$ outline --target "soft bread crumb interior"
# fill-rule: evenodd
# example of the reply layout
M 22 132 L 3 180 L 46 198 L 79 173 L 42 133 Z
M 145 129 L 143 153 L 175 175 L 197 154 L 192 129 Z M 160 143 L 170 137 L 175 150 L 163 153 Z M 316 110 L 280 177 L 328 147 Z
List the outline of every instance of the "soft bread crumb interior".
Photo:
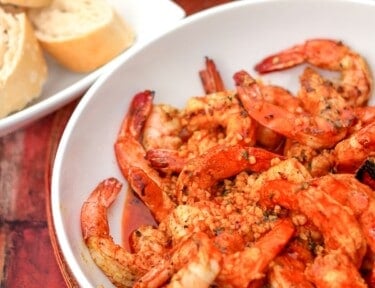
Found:
M 0 33 L 2 41 L 0 41 L 0 81 L 2 82 L 9 77 L 11 71 L 13 71 L 16 62 L 17 53 L 19 53 L 19 47 L 21 47 L 22 38 L 20 29 L 21 25 L 18 15 L 16 14 L 5 13 L 4 11 L 0 9 Z
M 54 0 L 47 8 L 33 9 L 28 13 L 31 20 L 36 28 L 37 32 L 42 38 L 58 40 L 60 39 L 64 40 L 86 34 L 109 22 L 113 17 L 113 11 L 106 1 L 102 0 L 73 0 L 69 1 L 63 0 Z

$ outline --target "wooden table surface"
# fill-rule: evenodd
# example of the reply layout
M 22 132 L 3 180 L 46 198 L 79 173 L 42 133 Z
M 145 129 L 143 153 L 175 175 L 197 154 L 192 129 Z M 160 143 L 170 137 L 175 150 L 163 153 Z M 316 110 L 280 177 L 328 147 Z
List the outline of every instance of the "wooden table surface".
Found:
M 0 140 L 0 273 L 0 287 L 47 287 L 51 288 L 58 287 L 72 287 L 76 286 L 74 281 L 71 277 L 57 246 L 53 228 L 50 224 L 51 218 L 49 207 L 49 186 L 50 174 L 55 151 L 63 129 L 79 99 L 55 112 L 13 133 L 3 136 Z M 189 15 L 204 9 L 231 1 L 223 0 L 175 0 Z

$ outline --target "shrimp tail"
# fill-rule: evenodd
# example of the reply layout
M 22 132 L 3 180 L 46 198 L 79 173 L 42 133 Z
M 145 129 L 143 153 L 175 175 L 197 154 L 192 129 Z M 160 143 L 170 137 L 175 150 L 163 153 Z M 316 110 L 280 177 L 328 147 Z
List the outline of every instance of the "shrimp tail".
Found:
M 259 73 L 263 74 L 276 71 L 284 70 L 302 63 L 305 62 L 306 58 L 303 52 L 304 45 L 297 45 L 293 47 L 276 54 L 271 55 L 267 57 L 257 64 L 255 65 L 254 69 Z
M 208 57 L 205 58 L 205 63 L 206 67 L 199 72 L 199 75 L 201 79 L 202 84 L 206 94 L 212 94 L 210 93 L 220 92 L 225 90 L 225 87 L 222 79 L 220 74 L 216 68 L 215 62 L 211 59 Z
M 120 129 L 119 138 L 120 138 L 126 135 L 130 135 L 139 141 L 145 123 L 149 114 L 150 114 L 153 104 L 154 92 L 150 90 L 146 90 L 138 93 L 134 96 L 130 104 L 129 112 L 127 116 L 123 122 Z

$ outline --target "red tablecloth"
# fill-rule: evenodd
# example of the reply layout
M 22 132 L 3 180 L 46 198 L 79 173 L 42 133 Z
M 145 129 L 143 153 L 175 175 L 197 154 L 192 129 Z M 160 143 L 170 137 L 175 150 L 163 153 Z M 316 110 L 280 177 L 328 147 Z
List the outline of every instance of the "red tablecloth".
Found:
M 49 180 L 51 169 L 56 148 L 62 132 L 74 108 L 79 100 L 78 100 L 47 116 L 23 129 L 0 138 L 0 276 L 0 287 L 7 287 L 75 287 L 75 283 L 69 272 L 59 251 L 51 221 Z M 231 1 L 219 0 L 175 0 L 189 15 L 210 7 Z

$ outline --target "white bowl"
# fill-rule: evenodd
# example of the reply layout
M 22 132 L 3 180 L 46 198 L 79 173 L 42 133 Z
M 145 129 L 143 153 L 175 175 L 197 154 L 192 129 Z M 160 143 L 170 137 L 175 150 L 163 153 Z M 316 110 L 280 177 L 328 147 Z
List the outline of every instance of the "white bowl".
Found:
M 122 120 L 127 109 L 130 100 L 135 93 L 147 89 L 156 91 L 155 102 L 166 102 L 179 107 L 183 106 L 188 97 L 204 93 L 197 73 L 204 65 L 204 57 L 209 56 L 215 60 L 227 87 L 234 87 L 232 77 L 233 73 L 243 68 L 254 74 L 253 65 L 266 56 L 290 45 L 302 42 L 307 39 L 319 37 L 339 39 L 364 56 L 371 67 L 375 68 L 375 42 L 372 37 L 375 24 L 375 1 L 323 0 L 302 1 L 298 0 L 246 0 L 234 2 L 204 11 L 181 21 L 176 28 L 159 38 L 129 53 L 114 71 L 103 76 L 94 84 L 81 101 L 68 124 L 61 141 L 57 154 L 53 171 L 52 184 L 52 206 L 54 223 L 59 243 L 65 258 L 79 284 L 83 287 L 111 286 L 111 284 L 93 262 L 82 240 L 79 217 L 82 204 L 94 187 L 103 179 L 112 176 L 123 179 L 115 161 L 113 146 Z M 109 210 L 111 232 L 116 242 L 121 243 L 121 220 L 125 191 L 125 187 L 120 197 Z M 293 69 L 293 73 L 276 73 L 266 76 L 268 80 L 296 89 L 298 69 Z

